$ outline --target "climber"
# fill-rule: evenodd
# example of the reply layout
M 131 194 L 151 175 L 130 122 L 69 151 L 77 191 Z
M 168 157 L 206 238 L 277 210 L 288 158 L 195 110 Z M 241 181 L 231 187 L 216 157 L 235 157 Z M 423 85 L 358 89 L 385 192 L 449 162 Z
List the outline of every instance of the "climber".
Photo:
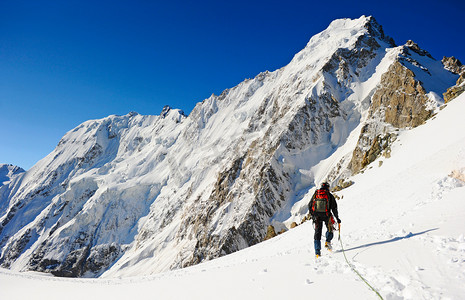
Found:
M 334 227 L 333 228 L 334 221 L 333 214 L 339 224 L 342 223 L 338 215 L 337 204 L 333 195 L 329 191 L 329 184 L 325 182 L 321 184 L 321 188 L 316 190 L 311 199 L 308 206 L 309 208 L 309 213 L 315 225 L 314 243 L 315 253 L 318 258 L 321 254 L 321 246 L 322 224 L 324 222 L 327 228 L 325 246 L 328 250 L 332 251 L 331 242 L 333 237 L 333 233 Z

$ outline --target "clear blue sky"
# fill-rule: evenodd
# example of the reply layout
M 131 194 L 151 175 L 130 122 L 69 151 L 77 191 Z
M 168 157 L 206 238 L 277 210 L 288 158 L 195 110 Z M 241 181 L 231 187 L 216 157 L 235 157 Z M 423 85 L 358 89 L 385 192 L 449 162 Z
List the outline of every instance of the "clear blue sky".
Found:
M 307 43 L 310 37 L 326 28 L 333 19 L 366 15 L 373 15 L 398 45 L 412 39 L 438 59 L 444 56 L 455 56 L 465 63 L 465 41 L 464 36 L 465 0 L 419 1 L 304 1 L 284 0 L 252 1 L 140 1 L 100 1 L 72 0 L 42 1 L 0 0 L 0 163 L 11 163 L 27 169 L 51 152 L 64 134 L 86 120 L 101 118 L 113 114 L 123 115 L 133 111 L 143 114 L 159 114 L 165 104 L 182 109 L 188 114 L 197 102 L 233 86 L 266 70 L 272 71 L 286 65 Z

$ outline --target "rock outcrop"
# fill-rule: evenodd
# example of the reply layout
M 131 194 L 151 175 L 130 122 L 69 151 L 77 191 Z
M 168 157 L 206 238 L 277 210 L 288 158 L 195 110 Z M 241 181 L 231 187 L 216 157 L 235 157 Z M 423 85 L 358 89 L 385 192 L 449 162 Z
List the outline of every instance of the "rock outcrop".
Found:
M 432 59 L 434 59 L 431 55 L 430 53 L 425 50 L 420 48 L 418 45 L 418 44 L 411 40 L 408 40 L 405 45 L 407 47 L 413 51 L 421 56 L 426 56 Z
M 380 86 L 373 95 L 369 115 L 372 118 L 377 118 L 397 128 L 416 127 L 424 123 L 432 114 L 432 110 L 429 105 L 430 100 L 426 94 L 421 82 L 415 79 L 415 74 L 409 69 L 404 66 L 399 62 L 394 62 L 390 67 L 387 73 L 382 76 Z
M 451 87 L 443 94 L 445 102 L 446 103 L 452 100 L 461 94 L 465 91 L 465 72 L 463 72 L 457 81 L 456 85 L 455 85 Z
M 452 73 L 460 75 L 455 85 L 449 88 L 443 95 L 446 103 L 450 101 L 458 96 L 465 91 L 465 67 L 457 58 L 453 57 L 446 57 L 444 56 L 442 60 L 444 67 Z
M 453 56 L 452 57 L 448 57 L 444 56 L 441 61 L 444 66 L 445 69 L 455 74 L 462 75 L 464 72 L 465 74 L 465 67 L 458 59 Z
M 409 40 L 406 45 L 399 48 L 399 55 L 382 76 L 378 86 L 372 97 L 367 121 L 361 130 L 360 137 L 349 164 L 349 168 L 352 174 L 356 174 L 383 154 L 386 156 L 390 156 L 390 146 L 396 139 L 396 133 L 397 129 L 413 128 L 422 124 L 431 117 L 438 106 L 437 100 L 432 98 L 425 89 L 422 83 L 412 69 L 422 76 L 432 77 L 430 70 L 425 66 L 425 62 L 433 64 L 436 62 L 427 51 L 420 49 L 417 44 Z M 414 56 L 410 51 L 424 58 L 423 62 L 419 62 L 419 58 Z
M 268 225 L 267 230 L 267 232 L 265 236 L 264 240 L 267 240 L 272 238 L 276 236 L 277 236 L 277 235 L 273 226 L 272 225 Z

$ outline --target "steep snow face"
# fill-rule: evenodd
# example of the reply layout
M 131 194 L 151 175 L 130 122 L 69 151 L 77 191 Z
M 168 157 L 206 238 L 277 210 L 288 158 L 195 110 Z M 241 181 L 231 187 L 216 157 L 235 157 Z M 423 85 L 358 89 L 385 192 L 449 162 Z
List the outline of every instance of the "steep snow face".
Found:
M 13 177 L 14 177 L 24 172 L 26 172 L 21 168 L 13 165 L 5 164 L 0 164 L 0 183 L 1 185 L 5 185 L 9 183 Z
M 144 163 L 148 158 L 153 162 L 162 162 L 166 151 L 173 143 L 179 133 L 179 126 L 185 117 L 178 111 L 173 110 L 165 116 L 141 116 L 133 113 L 122 117 L 113 116 L 100 120 L 86 122 L 65 135 L 53 152 L 38 163 L 22 177 L 22 183 L 9 201 L 9 210 L 1 217 L 2 266 L 10 266 L 15 261 L 15 268 L 26 268 L 44 270 L 63 261 L 75 264 L 83 256 L 87 258 L 85 266 L 68 270 L 58 271 L 57 275 L 68 276 L 81 276 L 84 268 L 97 272 L 103 267 L 107 267 L 119 254 L 122 246 L 131 242 L 137 231 L 137 221 L 148 213 L 148 208 L 159 192 L 163 182 L 167 180 L 169 174 L 164 174 L 155 178 L 161 182 L 144 183 L 148 172 L 153 171 L 153 166 Z
M 370 112 L 373 95 L 382 87 L 384 75 L 399 61 L 405 66 L 415 66 L 415 61 L 429 71 L 431 86 L 438 95 L 443 86 L 435 84 L 434 77 L 444 75 L 437 63 L 421 60 L 421 51 L 405 54 L 407 48 L 398 48 L 371 16 L 353 20 L 335 20 L 326 30 L 312 38 L 306 47 L 293 58 L 289 65 L 273 72 L 264 72 L 198 104 L 187 118 L 181 111 L 165 108 L 160 116 L 141 116 L 135 113 L 86 122 L 64 136 L 55 150 L 22 176 L 14 179 L 7 186 L 14 192 L 0 199 L 3 208 L 0 229 L 1 265 L 16 270 L 34 270 L 52 273 L 59 276 L 122 276 L 148 274 L 187 266 L 239 250 L 262 241 L 268 224 L 281 225 L 305 213 L 304 198 L 308 191 L 324 178 L 339 178 L 348 165 L 362 127 L 367 120 L 374 120 Z
M 12 165 L 8 164 L 0 164 L 0 199 L 8 199 L 11 195 L 14 190 L 14 185 L 9 183 L 13 181 L 17 182 L 15 179 L 20 177 L 25 174 L 25 170 L 17 166 Z M 8 207 L 8 201 L 0 201 L 0 215 L 3 215 L 6 211 Z

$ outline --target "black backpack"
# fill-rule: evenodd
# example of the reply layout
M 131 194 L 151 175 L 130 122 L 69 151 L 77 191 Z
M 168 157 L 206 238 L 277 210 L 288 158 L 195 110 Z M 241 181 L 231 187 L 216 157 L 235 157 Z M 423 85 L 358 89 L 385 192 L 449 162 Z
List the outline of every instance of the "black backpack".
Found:
M 318 189 L 315 194 L 315 195 L 312 207 L 312 211 L 316 213 L 324 213 L 328 214 L 329 212 L 329 199 L 328 192 L 324 189 Z

